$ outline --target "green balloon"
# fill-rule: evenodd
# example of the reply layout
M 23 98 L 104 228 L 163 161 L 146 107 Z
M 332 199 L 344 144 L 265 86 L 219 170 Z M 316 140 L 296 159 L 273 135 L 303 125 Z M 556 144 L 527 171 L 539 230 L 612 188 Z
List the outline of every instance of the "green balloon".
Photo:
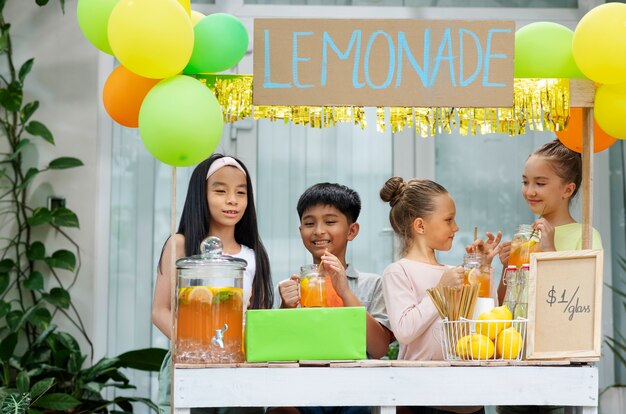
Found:
M 245 54 L 248 46 L 248 33 L 242 22 L 233 15 L 222 13 L 207 15 L 194 26 L 194 45 L 192 55 L 187 66 L 183 72 L 187 74 L 208 73 L 215 73 L 224 71 L 236 65 Z
M 98 49 L 113 56 L 113 52 L 109 43 L 107 34 L 108 22 L 111 13 L 113 9 L 117 4 L 119 0 L 78 0 L 77 11 L 78 22 L 81 29 L 86 38 Z
M 552 22 L 538 22 L 527 25 L 516 31 L 515 38 L 515 51 L 514 72 L 515 78 L 585 78 L 574 61 L 572 50 L 573 31 L 566 27 Z
M 223 119 L 222 110 L 216 98 L 209 88 L 196 79 L 182 75 L 178 75 L 163 80 L 156 84 L 145 97 L 139 112 L 139 130 L 144 145 L 153 156 L 163 163 L 174 166 L 189 166 L 197 164 L 211 155 L 219 143 L 223 128 Z

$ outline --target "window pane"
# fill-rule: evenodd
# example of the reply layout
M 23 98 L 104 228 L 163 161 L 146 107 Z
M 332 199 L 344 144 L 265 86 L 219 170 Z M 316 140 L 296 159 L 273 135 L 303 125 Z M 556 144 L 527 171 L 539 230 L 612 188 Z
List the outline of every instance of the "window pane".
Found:
M 350 6 L 395 6 L 418 7 L 501 7 L 524 8 L 578 8 L 578 0 L 243 0 L 247 4 L 299 5 L 327 5 Z
M 456 218 L 459 229 L 451 251 L 441 253 L 439 258 L 442 263 L 453 265 L 461 265 L 465 246 L 473 242 L 473 228 L 477 225 L 479 237 L 484 237 L 485 231 L 496 232 L 500 229 L 503 233 L 503 240 L 511 240 L 518 224 L 531 224 L 534 219 L 521 194 L 521 178 L 524 164 L 528 155 L 537 147 L 554 139 L 554 133 L 530 131 L 524 136 L 511 137 L 507 135 L 461 136 L 456 132 L 435 137 L 436 158 L 435 171 L 436 181 L 445 186 L 455 201 L 457 214 Z M 500 263 L 496 258 L 493 263 L 496 268 L 496 280 L 499 273 Z
M 257 200 L 258 219 L 261 235 L 269 254 L 275 284 L 299 271 L 300 266 L 312 262 L 311 256 L 303 246 L 299 232 L 299 219 L 296 209 L 297 201 L 304 190 L 313 184 L 327 182 L 343 184 L 359 192 L 363 208 L 359 218 L 360 231 L 356 239 L 349 244 L 346 260 L 363 272 L 381 273 L 392 260 L 392 238 L 388 228 L 388 209 L 379 198 L 379 190 L 392 173 L 392 141 L 389 133 L 377 133 L 373 127 L 363 131 L 357 126 L 343 124 L 333 128 L 317 129 L 261 120 L 257 124 L 258 155 Z

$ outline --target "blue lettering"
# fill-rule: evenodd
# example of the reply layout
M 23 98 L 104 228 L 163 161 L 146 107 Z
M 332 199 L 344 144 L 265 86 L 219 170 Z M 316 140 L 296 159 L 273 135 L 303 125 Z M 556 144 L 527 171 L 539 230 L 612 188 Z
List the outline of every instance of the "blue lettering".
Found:
M 430 29 L 425 29 L 424 33 L 423 62 L 423 70 L 416 62 L 409 48 L 404 32 L 398 32 L 398 73 L 395 86 L 398 87 L 401 85 L 402 79 L 403 49 L 406 51 L 407 58 L 415 71 L 420 78 L 424 87 L 428 87 L 428 68 L 430 44 Z
M 474 32 L 461 28 L 459 30 L 459 45 L 460 51 L 459 66 L 459 82 L 460 86 L 464 87 L 468 85 L 474 81 L 480 71 L 482 64 L 482 50 L 479 38 Z M 465 33 L 469 34 L 473 39 L 476 46 L 477 57 L 475 70 L 469 78 L 464 79 L 464 53 L 463 34 Z
M 377 30 L 371 35 L 367 46 L 365 55 L 364 62 L 365 79 L 368 85 L 373 89 L 380 89 L 387 88 L 390 84 L 392 80 L 395 69 L 395 51 L 392 39 L 390 35 L 385 32 L 381 30 Z M 387 78 L 383 84 L 379 86 L 372 83 L 369 74 L 369 60 L 372 46 L 375 39 L 378 35 L 382 35 L 386 37 L 388 42 L 389 48 L 389 66 Z
M 452 86 L 456 86 L 456 83 L 454 73 L 454 66 L 453 62 L 455 58 L 452 54 L 452 42 L 450 28 L 446 28 L 444 32 L 441 43 L 439 47 L 430 81 L 428 86 L 432 86 L 435 82 L 438 72 L 439 67 L 441 60 L 449 60 L 449 66 L 451 82 Z M 448 50 L 448 54 L 444 56 L 443 53 L 444 49 L 447 45 Z
M 300 84 L 298 76 L 298 62 L 301 61 L 305 62 L 310 60 L 310 58 L 302 58 L 298 57 L 297 40 L 299 36 L 309 36 L 313 34 L 313 32 L 293 32 L 293 45 L 292 68 L 292 73 L 294 85 L 298 88 L 310 88 L 314 86 L 311 84 Z
M 489 60 L 492 58 L 502 59 L 506 59 L 508 55 L 502 54 L 491 54 L 491 47 L 492 37 L 493 33 L 508 33 L 512 31 L 509 29 L 490 29 L 488 32 L 484 61 L 483 76 L 482 86 L 501 87 L 507 86 L 505 84 L 499 83 L 491 83 L 488 81 L 489 71 Z
M 270 77 L 271 68 L 270 61 L 270 51 L 269 30 L 265 29 L 264 32 L 264 39 L 265 43 L 264 54 L 264 80 L 263 87 L 268 89 L 283 88 L 291 88 L 291 83 L 275 83 L 271 82 Z
M 353 67 L 353 87 L 358 89 L 363 87 L 366 84 L 358 82 L 358 66 L 360 57 L 361 39 L 361 30 L 355 30 L 352 34 L 347 50 L 343 53 L 339 50 L 326 31 L 323 34 L 322 64 L 321 85 L 325 87 L 327 79 L 327 45 L 329 45 L 341 60 L 346 60 L 348 57 L 355 43 L 356 43 L 355 54 L 355 59 Z

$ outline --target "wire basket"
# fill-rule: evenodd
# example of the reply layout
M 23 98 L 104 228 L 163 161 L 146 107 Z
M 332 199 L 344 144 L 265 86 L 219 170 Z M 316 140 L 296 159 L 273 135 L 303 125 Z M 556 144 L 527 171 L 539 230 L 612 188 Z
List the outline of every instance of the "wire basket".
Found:
M 452 361 L 465 360 L 474 361 L 488 361 L 521 360 L 525 354 L 525 344 L 527 328 L 527 319 L 519 318 L 515 320 L 470 320 L 461 318 L 457 321 L 450 321 L 444 318 L 441 322 L 441 343 L 444 359 Z

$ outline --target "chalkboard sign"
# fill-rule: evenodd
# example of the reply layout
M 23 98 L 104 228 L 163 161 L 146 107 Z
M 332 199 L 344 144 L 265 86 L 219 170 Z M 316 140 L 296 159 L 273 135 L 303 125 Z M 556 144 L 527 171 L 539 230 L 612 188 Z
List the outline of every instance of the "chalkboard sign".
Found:
M 580 250 L 574 251 L 548 252 L 531 254 L 531 264 L 529 280 L 528 312 L 527 359 L 598 358 L 600 357 L 601 337 L 602 286 L 603 264 L 603 250 Z

